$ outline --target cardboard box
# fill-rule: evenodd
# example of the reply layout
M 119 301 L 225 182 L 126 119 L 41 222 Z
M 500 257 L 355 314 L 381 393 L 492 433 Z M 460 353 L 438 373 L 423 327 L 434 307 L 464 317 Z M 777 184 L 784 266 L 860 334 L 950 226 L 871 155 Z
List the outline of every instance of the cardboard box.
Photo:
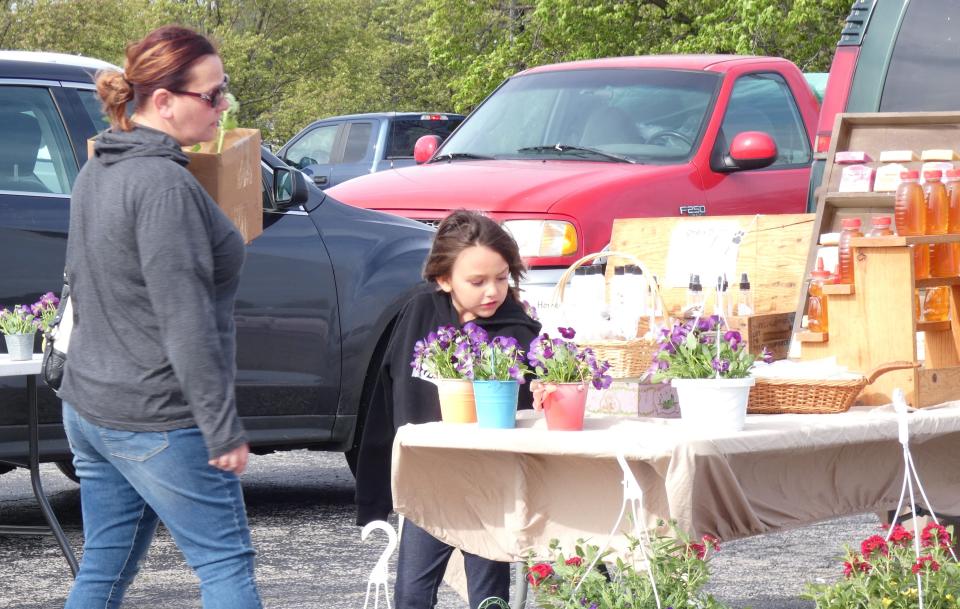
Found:
M 216 141 L 201 143 L 199 151 L 183 148 L 190 160 L 187 168 L 242 234 L 245 242 L 249 243 L 262 233 L 262 190 L 260 166 L 260 131 L 255 129 L 234 128 L 226 132 L 221 153 L 215 153 Z M 88 156 L 93 157 L 93 140 L 88 141 Z
M 769 313 L 735 317 L 730 318 L 729 323 L 731 327 L 740 331 L 750 353 L 759 355 L 765 345 L 773 355 L 774 360 L 787 359 L 789 351 L 795 314 L 794 312 L 784 312 L 782 313 Z
M 596 414 L 671 418 L 679 416 L 679 408 L 675 390 L 668 384 L 661 383 L 657 384 L 644 383 L 635 381 L 614 381 L 608 389 L 602 390 L 589 389 L 586 407 L 587 412 Z

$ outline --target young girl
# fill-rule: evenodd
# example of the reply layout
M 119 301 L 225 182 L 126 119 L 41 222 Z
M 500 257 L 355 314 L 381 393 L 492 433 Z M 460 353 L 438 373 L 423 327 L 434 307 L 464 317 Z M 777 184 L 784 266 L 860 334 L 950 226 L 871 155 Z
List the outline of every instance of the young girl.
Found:
M 441 325 L 461 326 L 471 321 L 485 329 L 490 336 L 514 337 L 523 345 L 528 345 L 539 333 L 541 325 L 526 314 L 517 297 L 517 285 L 525 270 L 517 245 L 510 235 L 493 220 L 480 214 L 461 210 L 453 213 L 440 224 L 424 269 L 425 288 L 417 291 L 401 312 L 388 344 L 367 415 L 358 458 L 356 494 L 359 526 L 376 519 L 385 520 L 393 509 L 390 482 L 392 444 L 397 428 L 404 424 L 439 421 L 441 417 L 437 391 L 430 382 L 413 377 L 410 364 L 415 343 Z M 406 519 L 401 538 L 395 596 L 396 609 L 425 609 L 435 607 L 437 593 L 447 562 L 454 548 L 438 540 Z M 510 563 L 497 562 L 464 552 L 470 608 L 475 609 L 483 599 L 495 596 L 508 601 L 510 580 Z M 519 408 L 529 408 L 532 400 L 528 385 L 521 385 Z

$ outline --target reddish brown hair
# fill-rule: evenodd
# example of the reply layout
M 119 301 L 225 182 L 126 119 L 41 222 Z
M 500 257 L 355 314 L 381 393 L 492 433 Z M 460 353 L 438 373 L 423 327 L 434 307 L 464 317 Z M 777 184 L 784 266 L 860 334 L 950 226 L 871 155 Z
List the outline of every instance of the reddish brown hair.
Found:
M 511 235 L 494 220 L 478 212 L 457 209 L 440 223 L 424 268 L 423 276 L 428 281 L 435 282 L 439 279 L 450 276 L 456 259 L 463 250 L 473 246 L 485 246 L 498 253 L 507 262 L 513 283 L 511 294 L 519 300 L 517 289 L 520 281 L 526 271 L 526 267 L 520 255 L 518 245 Z
M 98 95 L 102 101 L 104 111 L 113 127 L 126 131 L 132 130 L 133 126 L 127 115 L 127 104 L 132 101 L 134 110 L 140 109 L 157 89 L 178 90 L 184 89 L 189 78 L 189 70 L 196 61 L 208 55 L 217 54 L 216 48 L 207 38 L 190 29 L 178 26 L 164 26 L 149 33 L 142 40 L 129 44 L 126 48 L 123 74 L 112 69 L 98 72 L 96 83 Z

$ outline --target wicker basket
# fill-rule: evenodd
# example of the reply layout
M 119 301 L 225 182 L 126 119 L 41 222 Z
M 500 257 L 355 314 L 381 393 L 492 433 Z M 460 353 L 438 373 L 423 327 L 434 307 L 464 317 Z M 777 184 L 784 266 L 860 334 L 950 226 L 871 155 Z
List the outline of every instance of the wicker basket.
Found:
M 610 363 L 610 375 L 614 378 L 636 378 L 642 376 L 649 368 L 660 345 L 654 340 L 643 338 L 622 340 L 577 341 L 582 346 L 591 348 L 600 360 L 605 360 Z M 566 285 L 576 269 L 586 263 L 599 258 L 615 257 L 629 259 L 640 267 L 647 282 L 660 302 L 661 310 L 666 310 L 658 284 L 650 282 L 650 273 L 637 257 L 629 253 L 609 251 L 589 254 L 579 259 L 563 272 L 554 290 L 553 300 L 556 305 L 562 303 Z
M 822 380 L 757 378 L 754 386 L 750 391 L 747 412 L 754 414 L 824 414 L 846 412 L 866 385 L 873 383 L 880 375 L 893 370 L 914 368 L 919 365 L 914 362 L 899 361 L 882 365 L 873 370 L 867 377 L 845 380 Z

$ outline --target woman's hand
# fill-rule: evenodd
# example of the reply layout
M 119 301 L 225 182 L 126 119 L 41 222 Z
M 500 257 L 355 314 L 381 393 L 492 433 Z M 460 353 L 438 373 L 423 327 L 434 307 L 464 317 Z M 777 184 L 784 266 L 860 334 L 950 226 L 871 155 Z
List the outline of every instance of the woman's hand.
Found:
M 536 410 L 542 410 L 544 401 L 547 396 L 557 390 L 557 386 L 552 383 L 545 383 L 539 380 L 531 381 L 531 387 L 530 387 L 533 399 L 533 408 Z
M 216 458 L 209 461 L 209 465 L 220 469 L 226 471 L 232 472 L 238 475 L 244 472 L 247 465 L 249 454 L 249 444 L 244 444 Z

